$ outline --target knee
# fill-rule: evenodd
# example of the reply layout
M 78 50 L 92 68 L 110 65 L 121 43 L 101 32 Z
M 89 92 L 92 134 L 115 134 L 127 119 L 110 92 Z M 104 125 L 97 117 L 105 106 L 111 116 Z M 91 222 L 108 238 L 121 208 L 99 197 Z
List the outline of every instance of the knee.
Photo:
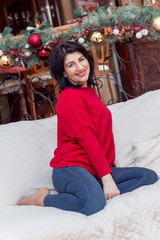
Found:
M 152 173 L 152 179 L 153 183 L 157 182 L 158 180 L 158 176 L 156 172 L 152 170 L 151 169 Z
M 104 208 L 106 204 L 106 200 L 104 195 L 103 194 L 101 195 L 97 196 L 93 198 L 94 197 L 88 197 L 88 198 L 85 202 L 83 201 L 82 213 L 88 216 L 98 212 L 104 209 Z
M 158 177 L 156 172 L 150 169 L 145 169 L 145 173 L 146 181 L 148 181 L 148 184 L 153 184 L 158 181 Z

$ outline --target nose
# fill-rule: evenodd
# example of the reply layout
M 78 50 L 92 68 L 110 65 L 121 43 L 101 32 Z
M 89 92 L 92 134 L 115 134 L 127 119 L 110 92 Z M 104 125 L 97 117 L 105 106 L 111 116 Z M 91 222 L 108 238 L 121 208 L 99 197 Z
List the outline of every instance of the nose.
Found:
M 77 66 L 77 70 L 82 70 L 83 68 L 83 66 L 80 61 L 79 63 L 78 61 Z

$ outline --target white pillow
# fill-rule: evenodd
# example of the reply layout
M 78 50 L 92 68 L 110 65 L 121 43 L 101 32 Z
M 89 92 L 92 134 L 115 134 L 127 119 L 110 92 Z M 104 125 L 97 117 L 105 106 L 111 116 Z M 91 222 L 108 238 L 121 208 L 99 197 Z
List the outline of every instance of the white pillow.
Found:
M 31 193 L 38 188 L 43 187 L 53 188 L 51 179 L 52 169 L 49 165 L 50 161 L 53 156 L 53 152 L 56 147 L 57 141 L 57 120 L 56 115 L 55 117 L 47 118 L 42 120 L 26 121 L 22 121 L 8 124 L 4 125 L 0 125 L 0 197 L 0 205 L 12 204 L 16 204 L 21 198 Z
M 133 144 L 133 148 L 134 160 L 135 166 L 140 167 L 146 167 L 151 169 L 157 172 L 157 173 L 160 178 L 160 133 L 158 134 L 153 134 L 153 136 L 142 141 L 135 140 Z
M 113 120 L 113 130 L 115 142 L 116 154 L 116 158 L 120 164 L 120 166 L 124 166 L 124 167 L 128 166 L 134 162 L 134 157 L 132 145 L 133 139 L 137 138 L 140 141 L 144 140 L 144 139 L 152 137 L 155 128 L 160 128 L 160 89 L 155 91 L 148 92 L 143 95 L 132 100 L 125 102 L 120 103 L 109 106 L 110 111 L 111 109 Z

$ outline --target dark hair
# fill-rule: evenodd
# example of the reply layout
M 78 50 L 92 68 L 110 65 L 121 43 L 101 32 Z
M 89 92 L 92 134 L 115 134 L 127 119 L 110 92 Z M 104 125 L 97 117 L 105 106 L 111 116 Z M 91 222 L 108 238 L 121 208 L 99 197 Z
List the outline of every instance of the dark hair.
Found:
M 78 84 L 76 85 L 72 84 L 68 79 L 69 78 L 64 77 L 63 72 L 64 74 L 64 61 L 67 54 L 72 53 L 77 51 L 83 54 L 84 57 L 88 60 L 90 67 L 90 72 L 89 77 L 87 83 L 88 87 L 91 87 L 91 85 L 96 85 L 96 84 L 93 79 L 94 71 L 94 63 L 92 58 L 89 54 L 87 50 L 81 45 L 75 42 L 67 41 L 66 42 L 58 44 L 51 52 L 50 57 L 50 69 L 51 75 L 53 75 L 56 80 L 62 87 L 63 88 L 68 87 L 77 88 L 82 86 Z

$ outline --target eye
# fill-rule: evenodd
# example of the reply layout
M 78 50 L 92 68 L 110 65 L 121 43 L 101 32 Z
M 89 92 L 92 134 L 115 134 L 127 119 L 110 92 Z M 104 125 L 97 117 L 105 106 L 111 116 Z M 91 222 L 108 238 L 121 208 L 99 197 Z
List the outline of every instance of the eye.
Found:
M 80 60 L 81 61 L 85 60 L 85 58 L 83 57 L 81 57 Z
M 72 67 L 74 64 L 72 63 L 68 65 L 68 68 Z

